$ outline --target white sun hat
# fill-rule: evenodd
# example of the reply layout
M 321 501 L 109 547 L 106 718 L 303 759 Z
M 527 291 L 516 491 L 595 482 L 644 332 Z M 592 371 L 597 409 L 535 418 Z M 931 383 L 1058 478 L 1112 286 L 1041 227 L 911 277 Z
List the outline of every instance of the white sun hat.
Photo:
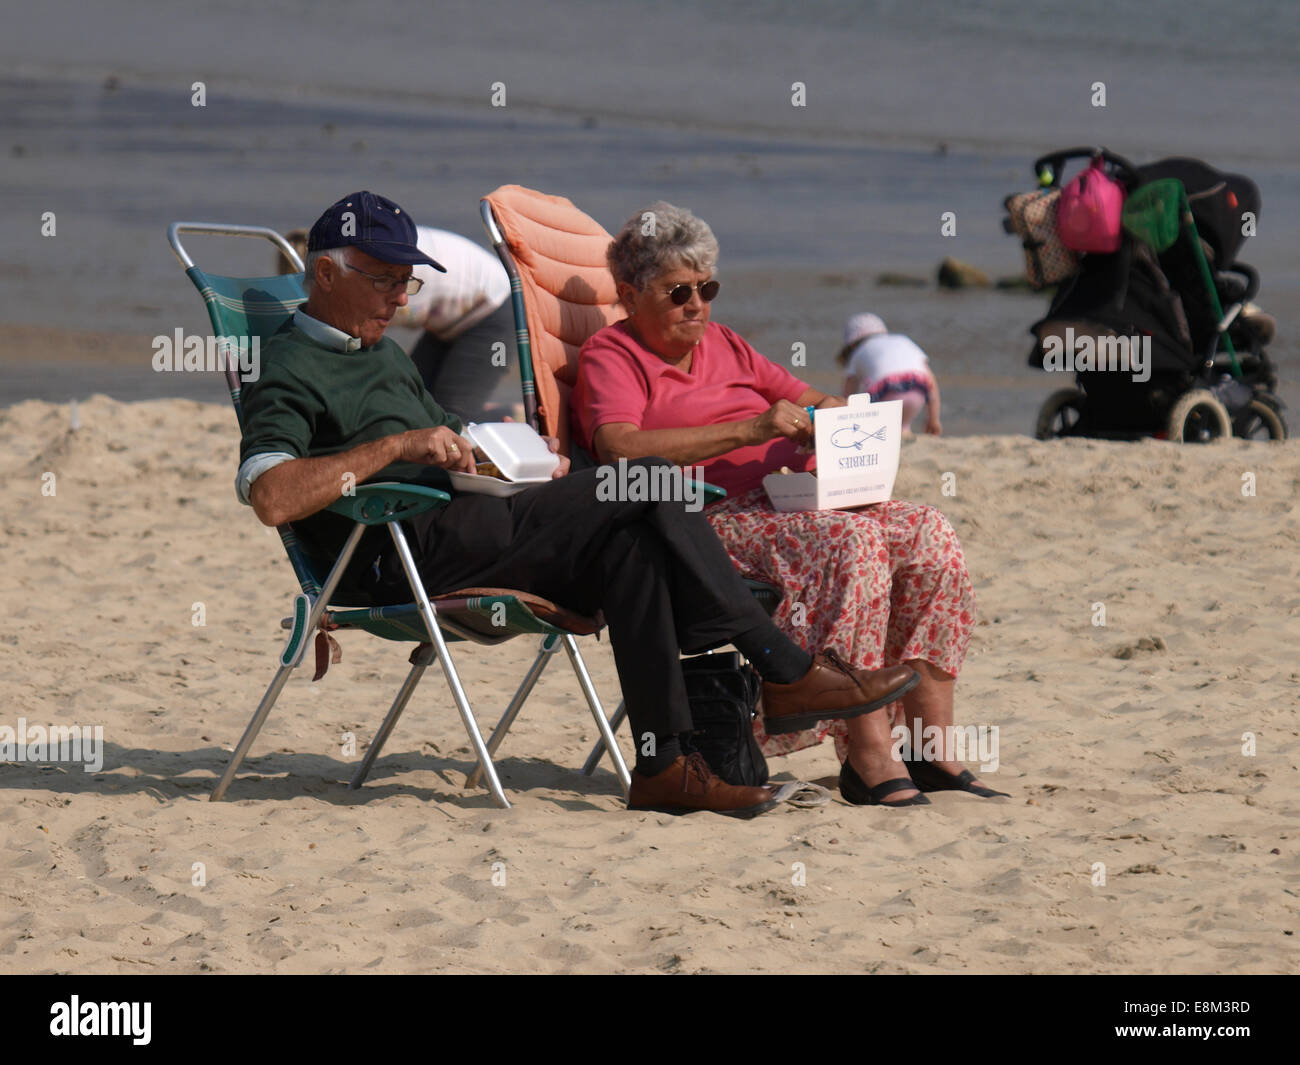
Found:
M 875 314 L 867 312 L 853 315 L 847 321 L 844 328 L 844 347 L 850 347 L 873 335 L 884 334 L 888 331 L 882 319 Z

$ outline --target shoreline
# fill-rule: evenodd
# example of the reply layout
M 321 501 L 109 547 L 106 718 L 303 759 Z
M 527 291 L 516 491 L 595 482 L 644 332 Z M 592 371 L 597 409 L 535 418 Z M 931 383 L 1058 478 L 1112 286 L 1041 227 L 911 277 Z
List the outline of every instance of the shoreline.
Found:
M 173 399 L 230 407 L 224 377 L 218 372 L 153 371 L 153 336 L 137 333 L 98 332 L 50 326 L 10 325 L 0 327 L 0 413 L 23 402 L 36 401 L 66 406 L 72 400 L 81 405 L 100 395 L 128 403 Z M 1037 407 L 1055 390 L 1073 384 L 1073 374 L 1051 374 L 1022 367 L 1015 373 L 940 371 L 945 437 L 1004 435 L 1032 438 Z M 837 394 L 841 383 L 838 368 L 814 365 L 794 371 L 815 387 Z M 1300 381 L 1283 381 L 1278 392 L 1287 405 L 1284 417 L 1300 408 Z M 503 380 L 490 402 L 509 406 L 519 401 L 518 384 Z M 417 335 L 416 331 L 393 329 L 389 334 L 409 351 Z M 771 336 L 774 330 L 755 323 L 755 334 Z M 34 363 L 30 353 L 40 350 L 42 361 Z

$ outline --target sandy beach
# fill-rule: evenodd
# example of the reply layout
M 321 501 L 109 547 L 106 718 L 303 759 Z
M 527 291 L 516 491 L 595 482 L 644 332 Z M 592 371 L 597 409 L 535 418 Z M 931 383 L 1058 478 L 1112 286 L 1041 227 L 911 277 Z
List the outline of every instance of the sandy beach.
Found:
M 462 786 L 471 762 L 463 732 L 436 675 L 429 674 L 363 791 L 344 786 L 405 671 L 407 648 L 343 632 L 343 659 L 319 684 L 295 673 L 225 804 L 205 799 L 270 678 L 295 581 L 278 543 L 233 496 L 237 435 L 229 407 L 178 400 L 125 404 L 99 396 L 81 405 L 75 432 L 66 406 L 26 401 L 0 412 L 0 477 L 5 485 L 1 724 L 103 726 L 104 766 L 0 764 L 0 972 L 916 972 L 1273 973 L 1295 970 L 1300 919 L 1300 802 L 1297 798 L 1300 445 L 1038 442 L 1015 436 L 915 439 L 905 449 L 896 495 L 941 506 L 961 536 L 979 598 L 980 620 L 957 694 L 959 722 L 999 727 L 1000 767 L 985 777 L 1013 798 L 995 801 L 942 793 L 928 809 L 782 808 L 751 822 L 626 812 L 612 772 L 578 773 L 595 729 L 558 663 L 543 680 L 498 759 L 512 810 Z M 523 638 L 492 652 L 460 646 L 457 658 L 485 725 L 492 723 L 535 647 Z M 835 785 L 835 756 L 828 745 L 771 761 L 774 775 Z M 603 697 L 614 706 L 618 687 L 607 642 L 585 641 L 584 651 Z M 356 733 L 357 754 L 343 754 L 344 733 Z
M 1050 297 L 1006 287 L 937 288 L 936 267 L 951 256 L 1003 282 L 1025 270 L 1025 250 L 1001 225 L 1004 197 L 1036 188 L 1035 158 L 1072 145 L 1102 145 L 1139 165 L 1182 155 L 1252 178 L 1263 199 L 1241 255 L 1261 276 L 1256 301 L 1279 325 L 1269 348 L 1293 432 L 1300 428 L 1300 145 L 1293 133 L 1300 106 L 1300 6 L 1288 0 L 1081 5 L 1064 0 L 891 3 L 603 0 L 485 0 L 257 5 L 188 0 L 43 0 L 10 18 L 0 39 L 0 199 L 8 210 L 0 257 L 0 655 L 0 974 L 71 974 L 78 995 L 88 974 L 298 973 L 1261 974 L 1300 968 L 1300 445 L 1030 440 L 1040 403 L 1068 381 L 1027 366 L 1031 327 Z M 770 760 L 774 778 L 829 787 L 828 805 L 779 808 L 752 821 L 628 812 L 612 769 L 580 774 L 596 730 L 563 658 L 552 663 L 497 758 L 512 809 L 465 785 L 473 756 L 438 670 L 429 672 L 361 791 L 346 787 L 405 674 L 410 647 L 343 631 L 341 660 L 316 684 L 305 667 L 291 678 L 224 804 L 207 800 L 274 673 L 297 584 L 279 542 L 234 495 L 239 433 L 219 379 L 153 370 L 154 337 L 208 333 L 205 309 L 165 242 L 168 224 L 184 220 L 301 228 L 352 189 L 383 193 L 420 222 L 483 241 L 479 198 L 506 183 L 564 196 L 608 229 L 660 198 L 696 211 L 720 240 L 715 318 L 818 389 L 838 392 L 845 318 L 869 310 L 926 349 L 942 387 L 944 436 L 907 441 L 894 495 L 940 507 L 959 533 L 978 598 L 978 622 L 957 690 L 957 723 L 998 732 L 996 768 L 967 759 L 1007 800 L 938 793 L 927 808 L 854 807 L 840 800 L 830 744 Z M 491 649 L 455 644 L 456 660 L 486 732 L 537 651 L 531 638 Z M 1037 1040 L 1045 1017 L 1066 1028 L 1069 1002 L 995 1002 L 1004 985 L 963 982 L 956 1007 Z M 251 278 L 273 270 L 269 245 L 197 235 L 186 245 L 205 271 Z M 17 757 L 17 736 L 85 728 L 81 761 Z M 187 1047 L 222 1010 L 205 986 L 188 1015 L 158 1008 Z M 608 711 L 620 700 L 608 639 L 582 645 Z M 971 1010 L 971 991 L 991 986 L 989 1011 Z M 324 1038 L 367 1025 L 315 1025 Z M 338 997 L 354 1019 L 353 982 Z M 417 332 L 390 331 L 410 351 Z

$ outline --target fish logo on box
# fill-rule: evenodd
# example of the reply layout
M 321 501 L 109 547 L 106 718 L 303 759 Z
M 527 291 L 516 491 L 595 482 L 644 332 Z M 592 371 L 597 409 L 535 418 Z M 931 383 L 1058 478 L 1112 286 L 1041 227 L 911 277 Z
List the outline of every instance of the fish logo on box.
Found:
M 868 433 L 856 423 L 849 427 L 838 429 L 831 435 L 831 445 L 842 450 L 851 448 L 860 451 L 868 440 L 877 440 L 883 443 L 886 439 L 886 426 L 882 425 L 876 431 Z

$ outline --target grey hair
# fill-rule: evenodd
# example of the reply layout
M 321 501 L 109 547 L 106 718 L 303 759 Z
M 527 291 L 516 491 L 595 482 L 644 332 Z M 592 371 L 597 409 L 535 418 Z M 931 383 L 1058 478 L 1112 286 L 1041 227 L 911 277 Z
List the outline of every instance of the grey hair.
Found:
M 309 252 L 304 261 L 304 289 L 310 289 L 314 284 L 314 271 L 316 262 L 322 258 L 328 258 L 332 261 L 342 270 L 348 266 L 345 246 Z
M 607 262 L 616 282 L 630 284 L 639 291 L 666 271 L 681 266 L 709 274 L 717 267 L 718 243 L 709 226 L 690 211 L 662 201 L 656 201 L 631 216 L 613 240 L 607 252 Z

